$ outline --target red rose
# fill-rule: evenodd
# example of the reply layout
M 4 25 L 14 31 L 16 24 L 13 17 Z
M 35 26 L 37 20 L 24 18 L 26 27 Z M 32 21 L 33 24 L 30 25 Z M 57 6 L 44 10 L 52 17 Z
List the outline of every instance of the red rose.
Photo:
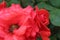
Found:
M 27 40 L 28 39 L 28 40 L 31 40 L 35 38 L 36 35 L 36 32 L 38 32 L 38 28 L 37 25 L 35 26 L 35 23 L 32 17 L 34 16 L 30 14 L 34 12 L 32 12 L 33 9 L 32 8 L 30 8 L 30 6 L 28 6 L 26 9 L 22 9 L 18 4 L 17 5 L 16 4 L 12 4 L 12 6 L 8 8 L 5 9 L 0 11 L 1 13 L 0 13 L 0 27 L 2 28 L 0 29 L 0 38 L 4 38 L 2 40 Z M 18 28 L 15 27 L 16 25 Z M 30 37 L 33 37 L 30 39 Z M 28 8 L 29 10 L 27 11 Z M 29 8 L 30 8 L 30 9 Z M 2 12 L 3 11 L 3 12 Z M 28 11 L 29 11 L 29 12 Z M 35 27 L 35 28 L 34 28 Z M 14 28 L 15 28 L 15 29 Z
M 47 40 L 48 40 L 48 38 L 50 35 L 50 31 L 47 27 L 47 26 L 49 23 L 49 16 L 48 11 L 44 9 L 38 10 L 37 9 L 33 10 L 34 9 L 30 6 L 27 7 L 23 9 L 19 4 L 12 4 L 11 7 L 7 8 L 5 8 L 5 9 L 0 11 L 0 40 L 36 40 L 38 33 L 42 38 L 42 40 L 46 39 Z M 35 10 L 36 10 L 36 11 L 35 12 Z
M 42 39 L 43 40 L 49 40 L 50 33 L 50 29 L 46 26 L 49 24 L 49 12 L 45 9 L 40 9 L 40 11 L 36 5 L 36 12 L 37 14 L 35 20 L 37 24 L 39 27 L 39 33 Z
M 4 0 L 1 4 L 0 2 L 0 10 L 5 8 L 6 6 L 6 2 Z

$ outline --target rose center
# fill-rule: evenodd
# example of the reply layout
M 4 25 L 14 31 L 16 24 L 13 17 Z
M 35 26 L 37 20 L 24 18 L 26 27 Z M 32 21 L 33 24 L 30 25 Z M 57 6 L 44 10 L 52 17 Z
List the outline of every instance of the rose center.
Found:
M 10 26 L 9 31 L 9 32 L 13 33 L 14 28 L 15 29 L 18 29 L 19 27 L 19 25 L 15 24 L 14 24 Z

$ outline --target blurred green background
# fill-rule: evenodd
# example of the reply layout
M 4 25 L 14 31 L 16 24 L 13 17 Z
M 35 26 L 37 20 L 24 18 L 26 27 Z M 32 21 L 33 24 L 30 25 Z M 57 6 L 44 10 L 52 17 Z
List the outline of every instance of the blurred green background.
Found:
M 7 3 L 7 7 L 8 7 L 13 3 L 19 4 L 24 8 L 29 5 L 30 5 L 34 8 L 36 5 L 41 9 L 42 8 L 47 9 L 50 13 L 50 18 L 49 16 L 50 20 L 50 23 L 49 28 L 51 29 L 51 33 L 50 40 L 60 40 L 60 0 L 5 0 Z M 36 39 L 39 40 L 41 40 L 41 38 Z M 1 0 L 0 0 L 1 3 L 3 1 Z

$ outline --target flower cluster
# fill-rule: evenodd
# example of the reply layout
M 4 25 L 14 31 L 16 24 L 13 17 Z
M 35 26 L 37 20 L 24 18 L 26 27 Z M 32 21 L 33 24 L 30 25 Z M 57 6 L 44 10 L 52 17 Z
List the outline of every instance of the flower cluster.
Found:
M 36 5 L 35 10 L 30 6 L 25 7 L 27 8 L 23 8 L 18 4 L 13 4 L 9 7 L 7 9 L 6 4 L 2 4 L 4 3 L 0 4 L 0 40 L 35 40 L 38 38 L 36 37 L 41 37 L 42 39 L 43 40 L 49 40 L 50 33 L 50 29 L 47 27 L 49 23 L 49 12 L 45 9 L 40 9 L 40 11 Z M 1 7 L 2 7 L 2 8 L 1 9 Z

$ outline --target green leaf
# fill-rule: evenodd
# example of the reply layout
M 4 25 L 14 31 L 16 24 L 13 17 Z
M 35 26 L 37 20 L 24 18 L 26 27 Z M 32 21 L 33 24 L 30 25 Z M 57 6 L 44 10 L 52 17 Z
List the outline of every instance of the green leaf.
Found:
M 29 5 L 34 6 L 35 0 L 21 0 L 23 8 L 24 7 L 25 7 Z
M 6 0 L 7 4 L 7 6 L 9 6 L 13 3 L 18 4 L 20 4 L 20 1 L 18 0 Z
M 40 0 L 42 2 L 47 1 L 49 0 Z
M 56 36 L 54 36 L 56 35 L 52 36 L 51 35 L 50 40 L 57 40 Z
M 16 4 L 20 2 L 19 0 L 5 0 L 8 2 L 12 3 L 16 3 Z
M 49 26 L 49 27 L 52 31 L 55 26 L 50 23 Z
M 60 0 L 49 0 L 50 4 L 56 7 L 60 7 Z
M 2 1 L 4 0 L 0 0 L 0 4 Z
M 60 29 L 59 31 L 56 35 L 58 39 L 59 40 L 60 40 Z
M 55 8 L 50 5 L 43 2 L 40 3 L 36 5 L 40 8 L 44 8 L 50 11 L 54 9 L 57 9 Z
M 55 9 L 57 10 L 52 10 L 50 13 L 50 19 L 52 24 L 56 26 L 60 26 L 60 9 Z
M 37 37 L 37 40 L 42 40 L 42 38 L 41 37 Z

